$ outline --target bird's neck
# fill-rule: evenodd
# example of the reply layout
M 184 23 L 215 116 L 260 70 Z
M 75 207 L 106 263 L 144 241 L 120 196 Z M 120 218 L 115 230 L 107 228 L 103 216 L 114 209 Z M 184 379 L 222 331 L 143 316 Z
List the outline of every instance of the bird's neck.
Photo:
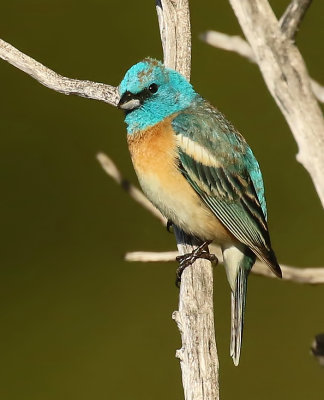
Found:
M 191 98 L 186 101 L 172 102 L 172 103 L 168 101 L 164 102 L 151 103 L 145 104 L 141 107 L 130 112 L 126 114 L 125 119 L 127 126 L 127 133 L 131 135 L 137 132 L 142 131 L 163 121 L 167 118 L 174 114 L 182 111 L 194 105 L 200 98 L 196 93 L 195 96 Z

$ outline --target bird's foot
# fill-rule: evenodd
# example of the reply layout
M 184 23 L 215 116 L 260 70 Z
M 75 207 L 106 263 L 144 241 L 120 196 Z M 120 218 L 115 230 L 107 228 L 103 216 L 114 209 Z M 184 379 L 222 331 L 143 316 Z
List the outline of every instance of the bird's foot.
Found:
M 172 221 L 169 219 L 168 218 L 166 228 L 169 233 L 172 233 L 172 230 L 171 229 L 173 225 L 173 221 Z
M 179 266 L 176 272 L 176 285 L 179 289 L 181 281 L 181 277 L 184 270 L 195 262 L 198 258 L 207 259 L 212 263 L 217 264 L 218 260 L 214 254 L 210 254 L 208 250 L 208 245 L 213 241 L 206 241 L 191 252 L 180 256 L 177 256 L 176 259 L 179 262 Z

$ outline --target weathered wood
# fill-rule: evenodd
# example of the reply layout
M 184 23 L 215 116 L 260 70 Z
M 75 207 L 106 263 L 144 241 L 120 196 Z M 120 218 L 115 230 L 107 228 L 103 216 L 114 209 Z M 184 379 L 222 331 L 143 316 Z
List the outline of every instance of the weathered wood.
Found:
M 323 177 L 324 165 L 324 121 L 322 113 L 312 91 L 309 76 L 303 59 L 298 49 L 286 35 L 281 31 L 280 26 L 267 0 L 229 0 L 248 42 L 251 46 L 254 56 L 269 90 L 285 118 L 292 132 L 298 146 L 297 160 L 303 165 L 310 175 L 324 208 L 324 181 Z
M 210 262 L 205 260 L 197 260 L 193 265 L 185 270 L 182 276 L 179 299 L 179 310 L 174 312 L 173 316 L 181 333 L 182 347 L 176 354 L 180 361 L 185 400 L 219 400 L 219 382 L 218 371 L 219 367 L 215 336 L 213 298 L 213 274 Z M 191 38 L 189 8 L 188 0 L 160 0 L 156 3 L 164 54 L 164 63 L 167 67 L 175 69 L 182 74 L 189 80 L 191 67 Z M 200 243 L 189 237 L 178 228 L 174 228 L 179 254 L 191 253 Z
M 119 95 L 116 87 L 100 83 L 68 78 L 58 74 L 32 58 L 23 53 L 8 43 L 1 39 L 0 40 L 0 58 L 8 62 L 17 68 L 23 71 L 45 86 L 58 92 L 68 95 L 76 95 L 87 98 L 106 102 L 107 103 L 116 106 L 119 100 Z

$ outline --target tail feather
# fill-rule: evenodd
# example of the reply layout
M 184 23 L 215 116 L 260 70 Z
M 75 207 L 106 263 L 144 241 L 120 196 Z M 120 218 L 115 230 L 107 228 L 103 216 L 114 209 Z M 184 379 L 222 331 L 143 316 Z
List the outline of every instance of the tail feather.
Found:
M 238 268 L 236 280 L 235 289 L 231 294 L 231 333 L 230 354 L 232 358 L 236 367 L 239 363 L 243 335 L 244 317 L 245 306 L 246 302 L 247 282 L 249 271 L 242 266 Z

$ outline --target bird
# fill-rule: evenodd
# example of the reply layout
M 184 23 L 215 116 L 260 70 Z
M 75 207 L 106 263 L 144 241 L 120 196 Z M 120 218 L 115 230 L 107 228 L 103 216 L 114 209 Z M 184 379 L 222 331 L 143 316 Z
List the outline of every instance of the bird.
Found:
M 117 107 L 124 111 L 127 128 L 127 141 L 133 165 L 141 188 L 153 205 L 169 220 L 186 233 L 203 241 L 201 252 L 205 251 L 206 246 L 212 241 L 221 246 L 227 278 L 231 291 L 231 329 L 230 354 L 235 365 L 239 364 L 242 342 L 248 275 L 258 256 L 279 278 L 283 275 L 271 245 L 267 221 L 267 211 L 262 174 L 258 163 L 251 149 L 241 134 L 225 116 L 195 91 L 190 82 L 181 74 L 153 58 L 146 58 L 131 67 L 126 73 L 119 86 L 120 99 Z

